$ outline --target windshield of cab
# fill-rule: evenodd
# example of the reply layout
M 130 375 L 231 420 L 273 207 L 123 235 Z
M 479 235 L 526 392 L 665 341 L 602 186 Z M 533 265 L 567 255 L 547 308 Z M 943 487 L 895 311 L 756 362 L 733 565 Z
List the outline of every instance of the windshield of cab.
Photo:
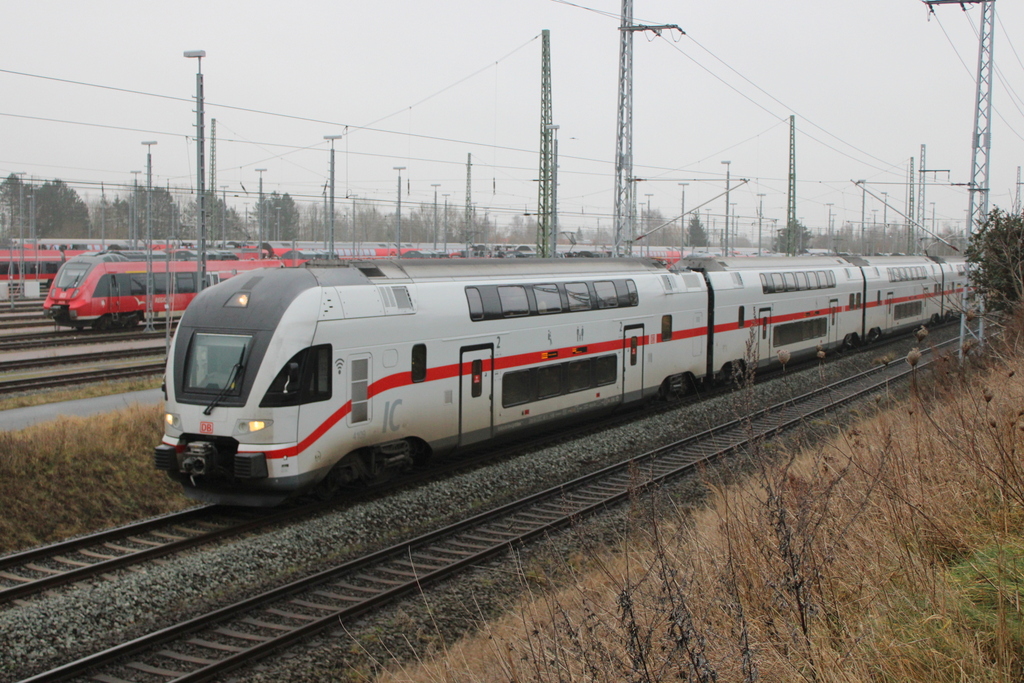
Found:
M 77 287 L 81 284 L 92 265 L 87 263 L 79 263 L 69 262 L 62 267 L 58 275 L 54 286 L 60 289 L 68 289 Z
M 235 335 L 204 333 L 196 333 L 189 348 L 185 368 L 185 391 L 239 395 L 241 389 L 244 364 L 252 339 L 251 335 Z

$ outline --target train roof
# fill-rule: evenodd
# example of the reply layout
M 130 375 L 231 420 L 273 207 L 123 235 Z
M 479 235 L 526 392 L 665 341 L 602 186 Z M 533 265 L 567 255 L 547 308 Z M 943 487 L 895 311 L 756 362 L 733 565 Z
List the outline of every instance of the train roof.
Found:
M 618 276 L 641 273 L 665 273 L 665 268 L 654 260 L 645 258 L 591 259 L 529 259 L 398 259 L 366 261 L 319 261 L 307 263 L 305 267 L 314 272 L 318 280 L 332 280 L 338 276 L 329 274 L 333 270 L 357 271 L 370 280 L 402 280 L 409 281 L 443 279 L 490 279 L 524 277 L 594 276 L 599 275 Z
M 848 267 L 852 264 L 850 260 L 836 256 L 810 256 L 788 257 L 784 256 L 758 257 L 686 257 L 680 260 L 677 267 L 683 267 L 707 272 L 724 271 L 807 269 L 833 267 Z

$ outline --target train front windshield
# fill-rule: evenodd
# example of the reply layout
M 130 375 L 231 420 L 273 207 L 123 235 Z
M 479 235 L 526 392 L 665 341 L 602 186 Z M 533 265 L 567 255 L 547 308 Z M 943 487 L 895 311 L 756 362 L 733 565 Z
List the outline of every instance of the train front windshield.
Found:
M 248 335 L 234 335 L 198 333 L 194 337 L 186 360 L 185 381 L 185 390 L 194 392 L 239 394 L 244 367 L 252 337 Z
M 85 277 L 91 268 L 93 264 L 83 263 L 69 262 L 62 267 L 55 281 L 54 286 L 59 289 L 69 289 L 77 287 L 84 281 Z

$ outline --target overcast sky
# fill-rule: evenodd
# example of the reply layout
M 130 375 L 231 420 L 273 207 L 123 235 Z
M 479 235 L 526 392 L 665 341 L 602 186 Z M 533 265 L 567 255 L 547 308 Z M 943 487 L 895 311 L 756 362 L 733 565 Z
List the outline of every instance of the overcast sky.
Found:
M 492 0 L 336 2 L 53 0 L 4 4 L 0 26 L 0 173 L 23 172 L 39 181 L 60 177 L 94 200 L 102 182 L 110 195 L 145 168 L 145 141 L 153 139 L 154 184 L 188 188 L 194 185 L 196 60 L 183 58 L 184 50 L 203 50 L 207 121 L 217 119 L 217 180 L 239 210 L 254 203 L 259 168 L 265 168 L 264 189 L 319 203 L 328 172 L 328 135 L 347 134 L 337 142 L 337 195 L 377 201 L 393 212 L 399 166 L 404 166 L 403 202 L 433 202 L 435 182 L 453 205 L 465 204 L 467 154 L 472 154 L 472 202 L 502 224 L 536 208 L 542 29 L 551 30 L 554 120 L 559 126 L 561 227 L 610 227 L 613 204 L 619 38 L 617 0 Z M 634 46 L 634 166 L 640 203 L 677 216 L 684 182 L 688 209 L 724 190 L 724 160 L 731 161 L 731 174 L 751 181 L 732 193 L 741 230 L 752 231 L 761 192 L 766 216 L 785 221 L 790 113 L 797 117 L 798 217 L 812 229 L 825 228 L 831 202 L 837 221 L 860 221 L 861 191 L 850 181 L 860 179 L 903 211 L 908 161 L 927 145 L 926 168 L 950 171 L 930 175 L 926 199 L 939 220 L 964 220 L 968 203 L 965 188 L 949 186 L 970 181 L 979 6 L 942 5 L 930 19 L 921 0 L 703 0 L 634 0 L 635 23 L 678 24 L 687 34 L 636 34 Z M 1009 208 L 1016 193 L 1017 168 L 1024 160 L 1024 3 L 1004 0 L 997 5 L 991 203 Z M 867 220 L 897 219 L 869 196 Z M 707 207 L 721 216 L 724 198 Z

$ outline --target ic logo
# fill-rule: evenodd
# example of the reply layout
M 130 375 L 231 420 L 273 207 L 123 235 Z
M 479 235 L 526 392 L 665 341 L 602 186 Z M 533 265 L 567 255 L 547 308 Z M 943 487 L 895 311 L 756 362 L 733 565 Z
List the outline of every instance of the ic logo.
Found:
M 213 434 L 214 430 L 214 426 L 212 422 L 200 421 L 200 434 Z

